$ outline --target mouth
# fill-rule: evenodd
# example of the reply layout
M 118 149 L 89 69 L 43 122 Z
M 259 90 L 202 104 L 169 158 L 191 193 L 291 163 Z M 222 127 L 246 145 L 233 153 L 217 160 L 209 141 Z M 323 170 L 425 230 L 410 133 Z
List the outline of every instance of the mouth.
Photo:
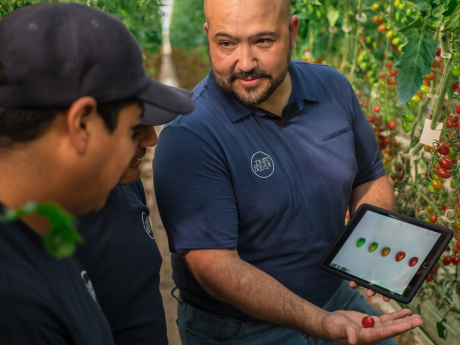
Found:
M 142 156 L 136 157 L 130 162 L 130 166 L 134 168 L 136 168 L 142 163 L 142 159 L 145 155 L 144 153 Z
M 253 79 L 237 79 L 241 85 L 245 86 L 246 87 L 250 87 L 254 86 L 258 84 L 261 78 L 255 78 Z

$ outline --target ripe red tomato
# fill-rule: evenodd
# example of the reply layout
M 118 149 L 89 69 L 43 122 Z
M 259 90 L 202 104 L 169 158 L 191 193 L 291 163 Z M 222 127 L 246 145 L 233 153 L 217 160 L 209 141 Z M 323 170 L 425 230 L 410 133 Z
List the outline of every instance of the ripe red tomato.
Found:
M 398 74 L 398 70 L 394 69 L 396 70 L 390 70 L 389 73 L 390 75 L 395 76 Z
M 455 109 L 456 114 L 460 114 L 460 103 L 458 106 L 457 104 L 456 111 Z
M 452 262 L 452 258 L 448 257 L 450 256 L 446 256 L 444 257 L 442 262 L 444 266 L 450 265 Z
M 453 82 L 451 87 L 453 91 L 456 91 L 458 89 L 459 85 L 455 82 Z
M 460 241 L 457 241 L 457 242 L 456 246 L 459 251 L 460 249 Z
M 374 106 L 374 112 L 380 112 L 380 107 L 378 106 Z
M 406 255 L 406 253 L 402 251 L 401 251 L 397 253 L 395 257 L 396 262 L 398 262 L 404 259 Z
M 381 25 L 379 25 L 377 29 L 377 30 L 379 33 L 387 31 L 387 26 L 383 24 Z
M 379 76 L 380 79 L 385 79 L 386 77 L 385 73 L 381 73 Z
M 454 265 L 458 265 L 460 262 L 460 257 L 456 256 L 455 255 L 452 259 L 452 264 Z
M 387 123 L 388 127 L 392 130 L 395 129 L 395 123 L 390 121 L 390 122 Z
M 375 322 L 375 321 L 372 317 L 368 316 L 367 316 L 362 319 L 362 324 L 364 327 L 365 328 L 369 328 L 374 326 Z
M 386 67 L 391 68 L 393 66 L 393 62 L 391 61 L 390 61 L 386 63 Z
M 443 145 L 438 148 L 438 152 L 442 155 L 448 155 L 450 151 L 448 146 L 447 145 Z
M 436 56 L 440 56 L 441 52 L 441 48 L 437 47 L 436 50 Z
M 452 169 L 453 168 L 453 164 L 449 159 L 443 158 L 445 159 L 442 159 L 441 163 L 440 163 L 442 167 L 448 170 Z
M 444 168 L 440 168 L 437 173 L 437 174 L 443 178 L 449 178 L 451 177 L 451 173 L 450 173 Z
M 432 275 L 428 275 L 426 279 L 426 282 L 430 282 L 434 281 L 434 277 Z
M 430 219 L 432 223 L 436 223 L 437 219 L 437 216 L 436 215 L 432 215 L 431 214 Z

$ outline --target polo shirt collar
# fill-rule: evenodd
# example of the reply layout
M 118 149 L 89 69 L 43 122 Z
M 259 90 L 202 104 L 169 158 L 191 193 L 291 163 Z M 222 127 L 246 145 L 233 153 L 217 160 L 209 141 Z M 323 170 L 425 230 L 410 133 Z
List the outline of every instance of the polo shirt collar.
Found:
M 265 113 L 253 106 L 245 106 L 227 94 L 217 83 L 213 76 L 211 70 L 208 77 L 208 85 L 217 95 L 222 102 L 232 122 L 235 122 L 254 113 L 259 116 L 265 116 Z M 307 83 L 308 81 L 301 77 L 300 74 L 299 67 L 291 61 L 289 68 L 289 70 L 293 82 L 290 101 L 293 97 L 300 111 L 304 108 L 304 101 L 320 102 L 313 85 Z

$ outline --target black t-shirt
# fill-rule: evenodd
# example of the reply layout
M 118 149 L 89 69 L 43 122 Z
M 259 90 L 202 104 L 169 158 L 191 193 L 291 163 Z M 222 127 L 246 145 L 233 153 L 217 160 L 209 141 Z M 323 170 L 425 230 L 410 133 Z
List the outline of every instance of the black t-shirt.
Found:
M 164 345 L 168 344 L 166 329 L 165 313 L 159 288 L 160 279 L 159 275 L 162 259 L 153 234 L 148 217 L 149 213 L 142 184 L 140 180 L 133 184 L 117 186 L 110 194 L 105 207 L 99 212 L 86 215 L 80 219 L 79 229 L 85 240 L 85 244 L 78 249 L 77 255 L 90 276 L 101 307 L 107 317 L 112 328 L 113 336 L 116 344 L 147 344 Z
M 98 305 L 87 274 L 75 256 L 58 261 L 50 257 L 45 250 L 41 236 L 36 233 L 20 220 L 9 223 L 0 223 L 0 343 L 10 345 L 15 344 L 54 345 L 73 344 L 90 345 L 114 344 L 109 325 L 106 318 Z M 5 209 L 0 203 L 0 215 Z

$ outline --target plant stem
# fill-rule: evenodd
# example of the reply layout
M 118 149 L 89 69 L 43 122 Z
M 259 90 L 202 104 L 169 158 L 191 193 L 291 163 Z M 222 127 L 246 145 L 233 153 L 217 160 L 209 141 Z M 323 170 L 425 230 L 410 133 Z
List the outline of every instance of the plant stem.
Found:
M 436 99 L 436 103 L 432 121 L 430 127 L 432 130 L 436 129 L 437 122 L 439 118 L 447 89 L 449 83 L 452 75 L 452 64 L 453 60 L 451 59 L 445 69 L 440 85 L 440 89 L 438 98 Z M 441 39 L 442 51 L 446 53 L 449 49 L 447 37 L 447 33 L 444 33 Z
M 354 47 L 353 60 L 349 77 L 350 83 L 353 87 L 353 83 L 355 74 L 355 70 L 357 62 L 357 58 L 359 49 L 359 37 L 361 32 L 362 26 L 362 22 L 358 21 L 356 33 L 354 43 Z M 358 3 L 358 18 L 361 18 L 363 11 L 363 0 L 359 0 Z

